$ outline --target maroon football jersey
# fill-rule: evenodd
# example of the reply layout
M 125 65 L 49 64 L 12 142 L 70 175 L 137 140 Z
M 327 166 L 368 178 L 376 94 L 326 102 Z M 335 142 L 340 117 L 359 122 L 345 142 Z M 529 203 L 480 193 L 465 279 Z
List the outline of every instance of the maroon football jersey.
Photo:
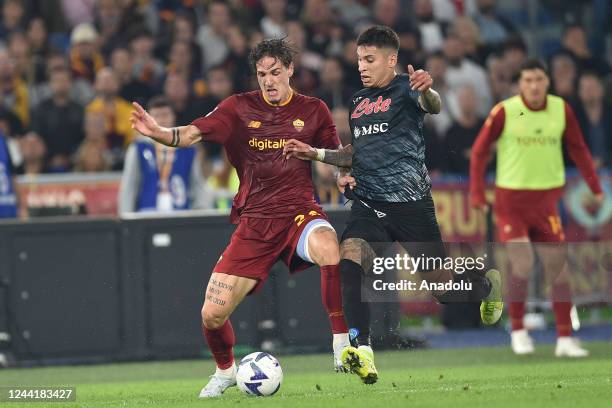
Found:
M 288 139 L 294 138 L 319 148 L 336 149 L 340 144 L 329 109 L 321 100 L 295 93 L 289 101 L 282 106 L 273 106 L 264 100 L 259 90 L 228 97 L 206 116 L 196 119 L 192 124 L 200 129 L 203 134 L 203 140 L 222 143 L 226 150 L 230 162 L 236 168 L 240 181 L 239 191 L 234 199 L 231 218 L 233 223 L 241 216 L 259 218 L 271 218 L 295 216 L 301 212 L 320 209 L 314 199 L 314 191 L 311 174 L 311 162 L 292 158 L 286 160 L 282 153 L 283 147 Z

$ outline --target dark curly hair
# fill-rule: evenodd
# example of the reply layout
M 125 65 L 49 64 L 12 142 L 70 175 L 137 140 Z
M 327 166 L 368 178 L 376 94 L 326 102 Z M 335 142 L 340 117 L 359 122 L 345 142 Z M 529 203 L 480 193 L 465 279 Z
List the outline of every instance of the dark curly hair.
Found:
M 294 46 L 289 43 L 285 38 L 280 39 L 266 39 L 257 44 L 251 51 L 249 55 L 249 64 L 254 73 L 256 70 L 256 63 L 265 57 L 271 57 L 280 61 L 287 69 L 292 62 L 297 52 Z

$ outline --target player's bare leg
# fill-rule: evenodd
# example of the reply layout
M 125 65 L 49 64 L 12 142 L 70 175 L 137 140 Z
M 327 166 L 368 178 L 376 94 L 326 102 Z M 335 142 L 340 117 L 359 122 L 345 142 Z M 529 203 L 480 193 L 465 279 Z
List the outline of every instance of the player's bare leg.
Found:
M 571 289 L 569 277 L 569 270 L 565 243 L 559 243 L 555 244 L 548 243 L 544 244 L 536 244 L 535 248 L 542 265 L 544 271 L 545 281 L 551 288 L 551 299 L 556 322 L 557 338 L 555 353 L 556 357 L 585 357 L 589 355 L 588 350 L 582 348 L 578 340 L 572 337 L 572 326 L 570 314 L 572 306 L 571 295 Z
M 340 248 L 341 261 L 339 267 L 342 278 L 342 286 L 345 309 L 350 314 L 349 318 L 351 322 L 352 330 L 355 330 L 353 341 L 356 347 L 349 347 L 343 352 L 342 362 L 346 368 L 358 374 L 364 383 L 371 384 L 377 381 L 378 373 L 374 364 L 374 358 L 370 340 L 370 315 L 369 304 L 361 300 L 361 292 L 362 278 L 365 269 L 370 269 L 375 253 L 365 240 L 357 238 L 348 238 L 343 241 Z
M 201 313 L 203 332 L 217 365 L 216 371 L 209 382 L 200 392 L 200 398 L 218 397 L 229 387 L 236 385 L 236 368 L 233 353 L 233 346 L 235 341 L 234 332 L 229 318 L 234 309 L 255 286 L 257 281 L 253 279 L 220 273 L 212 273 L 206 291 L 204 303 Z

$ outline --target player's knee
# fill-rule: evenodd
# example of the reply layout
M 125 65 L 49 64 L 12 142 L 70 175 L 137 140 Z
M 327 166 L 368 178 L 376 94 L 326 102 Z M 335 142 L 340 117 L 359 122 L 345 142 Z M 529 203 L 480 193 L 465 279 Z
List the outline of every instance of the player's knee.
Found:
M 225 314 L 221 313 L 217 310 L 210 310 L 205 307 L 201 312 L 202 320 L 203 324 L 207 329 L 212 330 L 220 328 L 225 322 L 227 320 L 227 316 Z
M 319 265 L 337 265 L 340 260 L 340 256 L 339 247 L 335 233 L 335 231 L 327 229 L 321 229 L 313 233 L 309 242 L 309 251 L 312 259 Z

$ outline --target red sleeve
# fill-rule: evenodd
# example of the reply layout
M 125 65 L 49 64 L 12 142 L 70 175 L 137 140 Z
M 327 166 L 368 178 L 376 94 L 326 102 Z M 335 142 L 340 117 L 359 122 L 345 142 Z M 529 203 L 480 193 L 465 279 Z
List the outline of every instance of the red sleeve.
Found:
M 492 154 L 491 149 L 492 145 L 498 140 L 504 128 L 505 122 L 505 111 L 501 102 L 493 108 L 478 135 L 472 148 L 470 163 L 470 201 L 472 206 L 482 205 L 486 204 L 485 193 L 485 173 L 487 165 L 489 162 Z
M 232 95 L 224 100 L 212 111 L 205 116 L 199 118 L 193 121 L 191 125 L 195 126 L 202 132 L 203 136 L 202 140 L 224 144 L 233 132 L 236 121 L 236 96 Z
M 340 142 L 330 110 L 324 102 L 319 101 L 318 113 L 319 121 L 319 127 L 314 139 L 313 147 L 317 148 L 332 149 L 338 149 Z
M 599 179 L 595 170 L 594 162 L 586 144 L 578 122 L 571 106 L 566 101 L 565 106 L 566 126 L 564 136 L 564 142 L 570 157 L 574 162 L 591 190 L 595 194 L 602 193 L 602 190 Z

